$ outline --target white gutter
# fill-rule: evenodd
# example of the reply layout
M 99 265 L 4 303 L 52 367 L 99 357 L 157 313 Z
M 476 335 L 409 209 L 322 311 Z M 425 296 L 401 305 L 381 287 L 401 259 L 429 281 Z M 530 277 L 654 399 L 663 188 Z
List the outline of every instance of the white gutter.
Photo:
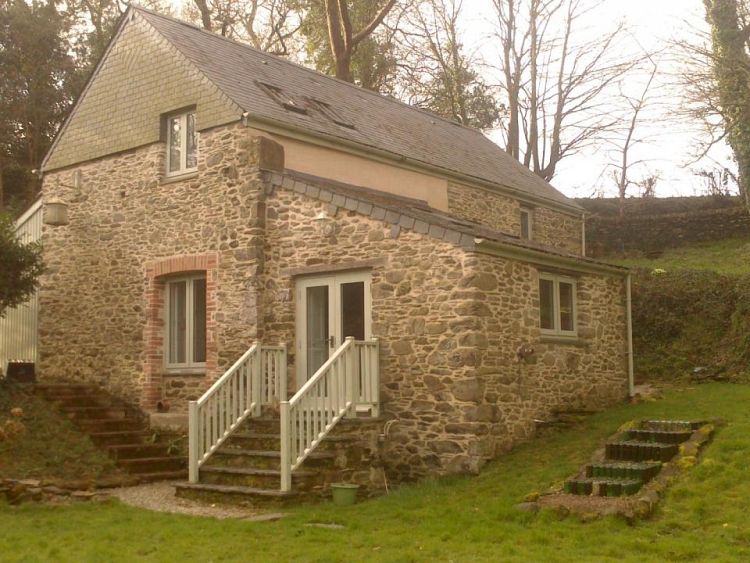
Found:
M 633 348 L 633 344 L 632 309 L 631 284 L 631 275 L 629 272 L 626 279 L 626 306 L 627 328 L 628 379 L 629 397 L 634 397 L 634 371 Z

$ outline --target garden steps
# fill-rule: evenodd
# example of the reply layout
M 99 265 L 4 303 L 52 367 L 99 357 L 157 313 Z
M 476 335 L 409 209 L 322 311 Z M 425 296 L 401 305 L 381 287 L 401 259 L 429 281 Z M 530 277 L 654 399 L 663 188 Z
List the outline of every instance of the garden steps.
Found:
M 153 444 L 153 433 L 149 430 L 145 418 L 139 410 L 94 385 L 73 383 L 71 384 L 40 384 L 35 386 L 35 393 L 50 403 L 64 416 L 70 419 L 77 428 L 91 439 L 94 444 L 108 452 L 119 468 L 143 481 L 169 480 L 185 478 L 187 474 L 187 458 L 171 455 L 167 444 Z
M 328 492 L 329 483 L 348 479 L 355 468 L 355 464 L 363 458 L 363 452 L 373 446 L 365 443 L 365 434 L 372 442 L 375 427 L 379 433 L 383 423 L 378 419 L 343 419 L 322 441 L 315 451 L 311 452 L 298 469 L 292 472 L 292 495 L 281 493 L 280 450 L 280 418 L 267 414 L 247 420 L 206 460 L 199 470 L 198 483 L 178 483 L 176 493 L 179 497 L 225 503 L 263 506 L 289 499 L 299 500 L 318 499 Z M 369 423 L 371 427 L 362 426 Z
M 624 430 L 617 435 L 617 439 L 606 443 L 603 461 L 591 463 L 585 467 L 585 477 L 567 480 L 564 487 L 566 493 L 577 495 L 626 496 L 633 495 L 660 473 L 663 464 L 669 462 L 679 453 L 680 445 L 690 439 L 694 430 L 699 429 L 704 422 L 684 421 L 643 421 L 637 427 Z

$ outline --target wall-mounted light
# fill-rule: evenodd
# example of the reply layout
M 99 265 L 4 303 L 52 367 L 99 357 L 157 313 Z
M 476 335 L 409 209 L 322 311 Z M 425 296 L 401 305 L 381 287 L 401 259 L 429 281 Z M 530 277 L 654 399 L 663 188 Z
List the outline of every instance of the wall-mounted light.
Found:
M 318 225 L 320 232 L 323 236 L 330 236 L 334 234 L 334 223 L 332 219 L 326 211 L 321 211 L 315 216 L 314 220 Z
M 62 201 L 56 200 L 51 200 L 44 203 L 43 220 L 44 224 L 55 226 L 67 225 L 69 223 L 68 212 L 68 205 Z

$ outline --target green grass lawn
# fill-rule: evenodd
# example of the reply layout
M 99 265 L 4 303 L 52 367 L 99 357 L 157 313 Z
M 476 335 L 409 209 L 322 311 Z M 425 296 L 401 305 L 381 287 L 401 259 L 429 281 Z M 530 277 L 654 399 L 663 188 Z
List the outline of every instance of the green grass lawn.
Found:
M 668 271 L 692 269 L 697 270 L 708 270 L 730 275 L 750 274 L 750 238 L 740 238 L 704 243 L 698 243 L 679 248 L 667 249 L 661 257 L 655 259 L 641 258 L 605 258 L 606 261 L 630 267 L 650 269 L 661 268 Z
M 487 467 L 479 477 L 445 479 L 402 488 L 391 495 L 342 509 L 329 503 L 299 508 L 278 522 L 259 523 L 228 521 L 153 513 L 117 504 L 58 507 L 0 507 L 0 561 L 14 561 L 442 561 L 750 561 L 750 477 L 750 385 L 710 384 L 683 390 L 671 390 L 662 401 L 615 408 L 590 418 L 580 428 L 544 436 L 520 447 Z M 683 419 L 722 416 L 729 422 L 709 445 L 700 464 L 675 483 L 653 519 L 632 525 L 613 517 L 585 524 L 573 517 L 561 520 L 553 513 L 527 514 L 513 508 L 529 491 L 543 491 L 562 480 L 588 459 L 593 450 L 624 421 L 642 417 Z M 340 523 L 345 529 L 305 528 L 308 522 Z

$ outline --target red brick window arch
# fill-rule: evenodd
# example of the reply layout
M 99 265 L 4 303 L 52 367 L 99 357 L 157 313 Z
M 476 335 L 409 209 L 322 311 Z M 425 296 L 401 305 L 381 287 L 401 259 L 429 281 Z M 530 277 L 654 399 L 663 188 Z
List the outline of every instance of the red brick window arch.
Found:
M 146 306 L 146 324 L 144 332 L 144 372 L 145 382 L 142 398 L 142 407 L 151 410 L 164 398 L 164 375 L 177 368 L 182 373 L 194 373 L 198 376 L 203 375 L 207 382 L 215 379 L 218 362 L 215 331 L 216 323 L 217 277 L 218 255 L 214 253 L 188 255 L 179 255 L 148 263 L 145 268 Z M 188 341 L 178 329 L 167 331 L 169 324 L 168 314 L 171 303 L 173 320 L 187 318 L 193 314 L 187 309 L 184 314 L 174 311 L 175 307 L 187 306 L 192 299 L 192 306 L 205 307 L 205 314 L 202 318 L 205 323 L 205 342 Z M 176 351 L 174 342 L 181 340 L 185 348 Z M 171 339 L 173 349 L 169 351 Z

